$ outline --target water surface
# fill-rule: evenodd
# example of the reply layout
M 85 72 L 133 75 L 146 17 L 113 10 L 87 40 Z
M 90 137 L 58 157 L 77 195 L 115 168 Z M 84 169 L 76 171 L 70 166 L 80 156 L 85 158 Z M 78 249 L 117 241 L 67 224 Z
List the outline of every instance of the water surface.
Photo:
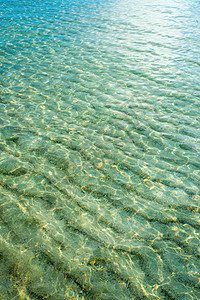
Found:
M 0 0 L 1 13 L 0 18 L 0 62 L 1 66 L 0 89 L 0 255 L 0 298 L 5 300 L 16 299 L 99 299 L 106 300 L 172 299 L 181 300 L 200 299 L 200 243 L 199 230 L 200 134 L 199 130 L 200 120 L 200 5 L 199 1 L 176 1 L 98 0 L 78 1 L 64 0 L 8 1 Z

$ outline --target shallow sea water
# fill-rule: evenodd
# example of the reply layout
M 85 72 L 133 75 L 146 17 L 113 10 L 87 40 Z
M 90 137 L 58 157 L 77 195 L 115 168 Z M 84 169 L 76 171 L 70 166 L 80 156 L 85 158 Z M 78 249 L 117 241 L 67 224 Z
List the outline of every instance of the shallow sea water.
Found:
M 26 1 L 0 0 L 0 62 L 1 66 L 0 89 L 0 270 L 0 299 L 57 299 L 107 300 L 172 299 L 181 300 L 200 299 L 200 238 L 199 234 L 200 220 L 199 216 L 200 198 L 199 191 L 200 171 L 200 2 L 195 0 L 174 1 L 100 0 L 44 0 Z

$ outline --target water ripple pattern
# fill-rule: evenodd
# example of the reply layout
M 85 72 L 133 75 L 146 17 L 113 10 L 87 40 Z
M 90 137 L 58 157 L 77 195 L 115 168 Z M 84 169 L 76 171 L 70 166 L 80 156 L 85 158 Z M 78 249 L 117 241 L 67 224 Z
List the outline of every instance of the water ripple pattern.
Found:
M 200 215 L 199 211 L 200 203 L 199 186 L 200 178 L 200 3 L 196 0 L 143 1 L 133 0 L 34 0 L 0 0 L 0 63 L 1 67 L 0 88 L 0 290 L 0 298 L 4 300 L 33 299 L 61 300 L 65 299 L 90 300 L 151 300 L 158 299 L 183 300 L 200 299 Z

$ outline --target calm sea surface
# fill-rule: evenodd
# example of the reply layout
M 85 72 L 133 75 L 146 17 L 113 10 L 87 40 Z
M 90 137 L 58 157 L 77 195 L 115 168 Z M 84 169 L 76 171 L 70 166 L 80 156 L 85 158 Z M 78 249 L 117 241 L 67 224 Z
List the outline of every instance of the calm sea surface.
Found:
M 90 300 L 125 300 L 162 299 L 183 300 L 200 299 L 200 184 L 200 2 L 196 0 L 143 0 L 79 0 L 0 0 L 0 65 L 1 69 L 0 86 L 0 300 L 37 299 L 61 300 L 65 299 Z

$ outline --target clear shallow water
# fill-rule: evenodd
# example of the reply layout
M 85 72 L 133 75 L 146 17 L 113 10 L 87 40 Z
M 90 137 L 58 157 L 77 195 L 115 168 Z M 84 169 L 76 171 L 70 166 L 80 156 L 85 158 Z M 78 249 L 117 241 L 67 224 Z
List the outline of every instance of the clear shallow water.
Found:
M 0 295 L 1 299 L 178 299 L 200 299 L 199 182 L 199 172 L 200 76 L 200 22 L 199 13 L 200 5 L 198 1 L 117 1 L 0 1 L 1 13 L 1 54 L 0 146 Z

